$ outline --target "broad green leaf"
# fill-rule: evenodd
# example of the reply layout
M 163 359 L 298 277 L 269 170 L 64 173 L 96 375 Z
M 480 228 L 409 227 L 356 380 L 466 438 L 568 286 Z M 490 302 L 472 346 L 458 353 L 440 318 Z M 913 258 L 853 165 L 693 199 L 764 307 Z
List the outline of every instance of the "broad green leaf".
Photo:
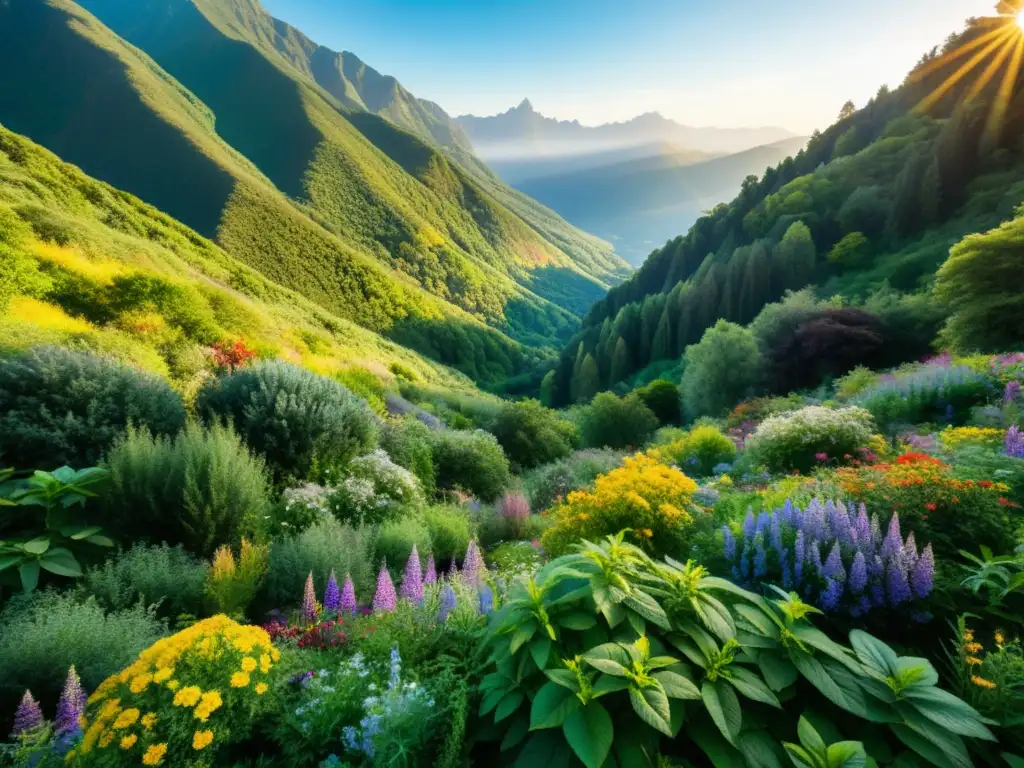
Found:
M 740 752 L 723 739 L 718 730 L 705 722 L 687 729 L 687 734 L 708 757 L 715 768 L 746 768 L 746 761 Z
M 553 682 L 572 691 L 574 693 L 579 692 L 579 687 L 577 679 L 574 673 L 566 669 L 544 669 L 544 674 Z
M 929 765 L 936 766 L 936 768 L 956 768 L 962 764 L 949 759 L 941 748 L 909 728 L 905 726 L 893 724 L 891 728 L 893 733 L 908 747 L 927 761 Z M 968 768 L 972 764 L 969 762 L 961 768 Z
M 1011 768 L 1024 768 L 1024 757 L 1003 752 L 1001 756 Z
M 668 639 L 679 650 L 694 664 L 702 669 L 706 669 L 708 664 L 707 658 L 690 638 L 682 635 L 671 635 Z
M 598 677 L 591 689 L 591 694 L 595 698 L 608 694 L 625 690 L 629 687 L 629 682 L 626 678 L 603 674 Z
M 903 725 L 934 745 L 944 753 L 948 759 L 956 765 L 966 768 L 972 764 L 963 739 L 957 734 L 936 727 L 935 723 L 922 716 L 916 709 L 909 705 L 897 704 L 896 709 L 903 719 Z
M 647 620 L 666 630 L 671 629 L 671 624 L 665 612 L 653 597 L 642 592 L 634 592 L 623 601 L 626 606 Z
M 798 722 L 798 736 L 801 744 L 812 756 L 820 759 L 825 757 L 827 749 L 824 741 L 810 722 L 805 717 L 801 716 Z
M 600 671 L 610 675 L 623 676 L 627 674 L 627 667 L 631 666 L 631 658 L 628 651 L 617 643 L 606 643 L 593 648 L 581 656 L 582 660 Z
M 643 721 L 656 730 L 670 737 L 672 737 L 671 720 L 671 710 L 668 698 L 662 690 L 652 687 L 640 689 L 632 685 L 629 689 L 630 700 L 634 710 Z
M 962 736 L 991 740 L 996 738 L 982 722 L 981 715 L 968 704 L 949 692 L 933 687 L 929 688 L 912 688 L 904 691 L 905 699 L 926 717 L 945 729 Z
M 847 665 L 856 664 L 849 651 L 833 641 L 824 633 L 816 628 L 808 625 L 794 627 L 793 632 L 798 639 L 815 649 Z
M 591 614 L 582 612 L 574 612 L 557 617 L 557 624 L 570 630 L 582 631 L 593 627 L 597 622 L 596 618 Z
M 532 640 L 529 645 L 529 650 L 538 668 L 542 670 L 545 668 L 549 657 L 552 644 L 549 638 L 543 637 Z
M 827 758 L 830 768 L 863 768 L 868 760 L 862 743 L 854 741 L 844 741 L 831 744 L 827 749 Z
M 650 670 L 653 669 L 659 669 L 673 666 L 681 662 L 680 660 L 669 656 L 660 655 L 651 657 L 645 662 L 645 667 Z
M 82 540 L 100 532 L 102 528 L 98 526 L 76 525 L 65 526 L 60 529 L 61 535 L 75 540 Z
M 886 678 L 895 672 L 898 658 L 896 654 L 888 645 L 862 630 L 852 630 L 849 636 L 851 644 L 861 661 Z
M 495 688 L 486 694 L 482 698 L 480 709 L 480 715 L 483 716 L 495 709 L 508 693 L 508 688 Z
M 701 692 L 691 680 L 676 672 L 670 671 L 660 671 L 652 674 L 653 678 L 659 682 L 669 698 L 679 699 L 696 700 L 701 698 Z
M 722 734 L 730 744 L 735 745 L 735 740 L 739 733 L 742 726 L 742 712 L 735 693 L 728 685 L 721 681 L 704 680 L 701 691 L 703 701 L 706 709 Z
M 510 653 L 514 655 L 522 646 L 532 638 L 538 628 L 538 626 L 534 620 L 519 627 L 511 638 L 510 649 Z
M 19 563 L 23 560 L 23 555 L 19 554 L 7 554 L 3 555 L 0 555 L 0 572 Z
M 510 723 L 500 746 L 500 751 L 506 751 L 518 745 L 525 737 L 529 731 L 529 723 L 527 718 L 522 714 L 518 714 Z
M 727 679 L 741 694 L 748 698 L 778 708 L 782 707 L 775 695 L 763 681 L 750 671 L 738 665 L 733 664 L 729 668 L 729 675 Z
M 920 657 L 898 657 L 896 664 L 897 678 L 903 680 L 909 684 L 904 692 L 913 688 L 929 687 L 938 685 L 939 679 L 937 672 L 928 660 Z
M 513 764 L 515 768 L 568 768 L 574 764 L 572 752 L 567 745 L 563 734 L 548 730 L 544 730 L 531 734 Z
M 542 686 L 533 700 L 530 713 L 529 730 L 536 730 L 557 727 L 562 725 L 569 713 L 580 706 L 579 698 L 570 690 L 553 682 L 549 681 Z
M 765 730 L 756 730 L 743 732 L 738 738 L 738 748 L 745 758 L 749 768 L 783 768 L 776 750 L 776 742 Z
M 589 768 L 601 768 L 607 758 L 613 742 L 614 732 L 611 717 L 600 703 L 591 700 L 585 707 L 578 708 L 569 714 L 562 726 L 565 737 L 579 759 Z
M 783 742 L 784 749 L 786 749 L 792 763 L 798 768 L 815 768 L 815 762 L 811 755 L 804 748 L 799 745 L 787 742 Z
M 44 569 L 57 575 L 75 578 L 81 577 L 83 573 L 80 565 L 71 553 L 53 555 L 54 551 L 52 550 L 39 559 L 39 565 Z
M 37 555 L 41 555 L 49 549 L 51 543 L 49 537 L 43 536 L 24 542 L 21 546 L 24 551 L 30 554 Z
M 99 534 L 90 536 L 85 539 L 86 542 L 99 546 L 108 547 L 114 547 L 114 541 L 103 535 L 97 535 Z
M 38 560 L 31 560 L 22 563 L 19 567 L 19 574 L 23 588 L 26 593 L 34 591 L 38 584 L 40 570 L 40 566 Z
M 795 682 L 798 676 L 798 671 L 791 661 L 780 653 L 770 652 L 763 652 L 758 655 L 758 665 L 766 682 L 773 691 L 779 692 L 791 685 Z
M 504 720 L 512 715 L 517 710 L 524 700 L 525 696 L 523 692 L 519 690 L 515 690 L 510 692 L 504 697 L 495 710 L 494 720 L 496 723 Z

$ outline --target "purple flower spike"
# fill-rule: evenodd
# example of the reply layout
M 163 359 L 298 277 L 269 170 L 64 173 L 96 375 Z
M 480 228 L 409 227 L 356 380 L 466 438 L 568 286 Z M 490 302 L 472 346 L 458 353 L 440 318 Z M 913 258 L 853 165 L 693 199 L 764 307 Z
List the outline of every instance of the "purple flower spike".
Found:
M 1007 456 L 1015 458 L 1024 458 L 1024 433 L 1015 424 L 1007 432 L 1005 438 L 1005 452 Z
M 865 558 L 863 552 L 858 551 L 854 558 L 850 571 L 848 582 L 848 586 L 853 594 L 858 595 L 862 593 L 867 585 L 868 581 L 868 576 Z
M 893 558 L 889 562 L 886 572 L 886 588 L 890 607 L 896 607 L 912 599 L 911 591 L 906 572 L 897 558 Z
M 453 558 L 448 569 L 446 578 L 450 582 L 452 582 L 459 577 L 460 573 L 455 559 Z
M 426 570 L 423 581 L 425 585 L 436 583 L 438 579 L 434 557 L 432 553 L 429 553 Z
M 486 615 L 490 613 L 494 610 L 494 594 L 491 588 L 488 584 L 483 584 L 479 592 L 479 611 L 480 615 Z
M 386 561 L 382 561 L 381 568 L 378 575 L 377 586 L 375 594 L 373 599 L 372 606 L 374 612 L 394 612 L 397 608 L 397 597 L 394 586 L 386 565 Z
M 764 547 L 763 533 L 758 533 L 755 539 L 756 543 L 754 562 L 754 577 L 757 579 L 763 579 L 767 573 L 767 554 Z
M 882 544 L 881 556 L 887 560 L 895 556 L 901 556 L 903 545 L 900 529 L 900 525 L 898 513 L 894 513 L 890 520 L 886 537 Z
M 822 592 L 820 601 L 822 609 L 827 612 L 835 612 L 839 607 L 843 592 L 842 582 L 834 579 L 828 579 L 825 590 Z
M 743 531 L 745 539 L 752 539 L 756 531 L 756 520 L 751 507 L 749 508 L 743 524 Z
M 452 611 L 456 608 L 457 600 L 456 593 L 450 584 L 445 584 L 440 593 L 440 603 L 438 617 L 439 622 L 444 622 Z
M 27 689 L 16 712 L 14 722 L 14 728 L 12 734 L 16 736 L 29 732 L 42 725 L 43 721 L 43 717 L 41 709 L 38 703 L 32 696 L 30 691 Z
M 736 540 L 729 526 L 723 526 L 722 530 L 723 536 L 723 549 L 724 557 L 730 562 L 734 561 L 736 556 Z
M 423 600 L 423 582 L 421 566 L 417 548 L 414 544 L 403 573 L 400 594 L 402 598 L 418 604 Z
M 925 547 L 914 567 L 911 577 L 911 586 L 915 597 L 922 599 L 928 597 L 933 589 L 934 577 L 934 557 L 931 544 Z
M 466 583 L 477 588 L 483 580 L 486 569 L 481 552 L 475 538 L 470 541 L 465 557 L 462 576 Z
M 346 574 L 346 578 L 342 588 L 340 603 L 340 612 L 349 614 L 355 616 L 357 609 L 356 595 L 355 597 L 354 585 L 349 574 Z
M 316 618 L 316 605 L 315 592 L 312 572 L 310 572 L 307 577 L 305 584 L 301 614 L 302 620 L 306 622 L 313 622 Z
M 56 721 L 56 735 L 64 735 L 74 733 L 80 729 L 86 706 L 86 694 L 73 664 L 69 669 L 65 684 L 58 703 Z
M 330 614 L 336 614 L 340 606 L 340 594 L 334 571 L 332 568 L 325 591 L 323 603 L 324 612 Z
M 841 552 L 838 540 L 833 546 L 829 554 L 821 573 L 827 578 L 835 580 L 841 583 L 845 582 L 846 578 L 846 573 L 841 558 Z

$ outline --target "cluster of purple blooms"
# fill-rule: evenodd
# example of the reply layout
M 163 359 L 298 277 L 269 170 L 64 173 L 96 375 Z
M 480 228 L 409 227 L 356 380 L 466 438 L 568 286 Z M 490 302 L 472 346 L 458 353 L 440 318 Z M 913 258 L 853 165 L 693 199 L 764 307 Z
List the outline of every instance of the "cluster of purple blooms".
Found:
M 87 697 L 75 667 L 70 666 L 65 684 L 58 702 L 53 734 L 53 749 L 59 754 L 64 754 L 78 742 L 82 735 L 82 725 L 87 702 Z M 40 704 L 35 700 L 30 691 L 26 690 L 15 715 L 11 737 L 18 739 L 29 735 L 46 725 Z
M 1021 400 L 1022 389 L 1021 382 L 1013 380 L 1006 384 L 1004 391 L 1004 397 L 1003 399 L 1005 404 L 1011 404 Z
M 1024 459 L 1024 431 L 1021 431 L 1016 425 L 1012 425 L 1007 431 L 1004 442 L 1006 455 L 1010 457 Z
M 756 515 L 749 510 L 742 526 L 742 537 L 737 537 L 729 526 L 723 527 L 724 557 L 732 564 L 731 573 L 737 583 L 750 586 L 765 582 L 778 582 L 784 589 L 794 590 L 827 613 L 845 612 L 852 617 L 862 616 L 877 608 L 914 607 L 915 601 L 929 597 L 934 584 L 934 555 L 930 544 L 919 552 L 913 532 L 903 540 L 897 513 L 889 521 L 887 533 L 883 536 L 877 515 L 868 515 L 865 507 L 815 499 L 803 510 L 788 500 L 782 508 Z M 925 612 L 914 610 L 911 615 L 915 620 L 924 621 L 930 618 Z

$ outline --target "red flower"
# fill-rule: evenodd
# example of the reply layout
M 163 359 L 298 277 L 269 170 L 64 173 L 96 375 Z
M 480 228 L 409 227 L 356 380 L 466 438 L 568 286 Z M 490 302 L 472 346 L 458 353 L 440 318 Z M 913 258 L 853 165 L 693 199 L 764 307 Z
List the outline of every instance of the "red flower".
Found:
M 936 511 L 937 507 L 936 503 L 930 502 L 926 504 L 925 503 L 925 507 L 928 511 L 932 512 Z

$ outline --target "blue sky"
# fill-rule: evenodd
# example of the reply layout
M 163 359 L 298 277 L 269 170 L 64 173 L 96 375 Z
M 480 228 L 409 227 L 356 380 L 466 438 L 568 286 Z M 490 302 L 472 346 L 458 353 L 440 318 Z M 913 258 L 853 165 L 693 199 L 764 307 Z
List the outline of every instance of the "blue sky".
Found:
M 613 0 L 262 0 L 270 13 L 296 26 L 321 45 L 353 52 L 374 68 L 396 77 L 417 96 L 436 101 L 451 114 L 495 114 L 529 97 L 537 110 L 550 116 L 592 124 L 625 119 L 654 109 L 685 124 L 731 126 L 780 125 L 801 133 L 830 124 L 847 98 L 861 106 L 884 83 L 896 86 L 922 53 L 960 27 L 967 16 L 990 14 L 996 0 Z

